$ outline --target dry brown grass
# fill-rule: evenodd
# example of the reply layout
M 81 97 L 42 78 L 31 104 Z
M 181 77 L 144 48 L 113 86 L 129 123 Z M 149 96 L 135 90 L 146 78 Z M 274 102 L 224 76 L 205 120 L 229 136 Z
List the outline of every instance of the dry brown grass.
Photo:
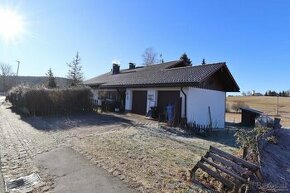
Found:
M 226 113 L 226 122 L 231 123 L 240 123 L 241 121 L 241 114 L 239 113 Z
M 279 111 L 278 112 L 278 117 L 277 114 L 277 97 L 259 96 L 237 96 L 235 97 L 227 97 L 227 103 L 230 107 L 235 103 L 240 102 L 238 101 L 243 102 L 251 108 L 261 111 L 267 114 L 272 117 L 276 117 L 281 118 L 281 124 L 285 127 L 290 127 L 290 97 L 279 97 L 278 100 L 278 107 Z M 233 122 L 233 120 L 237 120 L 240 119 L 240 114 L 228 113 L 226 118 L 228 122 Z
M 170 134 L 166 134 L 156 127 L 158 123 L 149 126 L 143 125 L 130 126 L 126 128 L 114 130 L 103 134 L 94 134 L 88 135 L 79 140 L 79 138 L 71 140 L 72 145 L 85 152 L 91 158 L 95 159 L 93 162 L 129 184 L 131 186 L 143 192 L 205 192 L 190 182 L 189 177 L 189 172 L 206 152 L 210 145 L 217 147 L 230 153 L 234 153 L 237 149 L 217 142 L 209 141 L 197 137 L 188 138 L 178 137 Z

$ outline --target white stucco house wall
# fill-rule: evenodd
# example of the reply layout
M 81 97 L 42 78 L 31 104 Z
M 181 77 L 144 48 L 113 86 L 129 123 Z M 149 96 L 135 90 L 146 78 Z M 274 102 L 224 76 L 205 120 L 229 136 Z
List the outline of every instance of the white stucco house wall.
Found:
M 239 88 L 236 82 L 230 72 L 225 63 L 218 63 L 192 66 L 186 64 L 181 60 L 142 67 L 136 67 L 131 62 L 128 69 L 120 70 L 118 65 L 114 64 L 113 69 L 109 72 L 86 81 L 85 84 L 91 87 L 94 94 L 94 98 L 100 102 L 108 99 L 118 101 L 120 105 L 125 111 L 145 115 L 155 106 L 158 110 L 159 114 L 163 114 L 169 104 L 174 105 L 174 120 L 179 121 L 184 118 L 188 123 L 194 123 L 198 125 L 205 126 L 211 125 L 214 128 L 225 128 L 226 92 L 238 92 Z

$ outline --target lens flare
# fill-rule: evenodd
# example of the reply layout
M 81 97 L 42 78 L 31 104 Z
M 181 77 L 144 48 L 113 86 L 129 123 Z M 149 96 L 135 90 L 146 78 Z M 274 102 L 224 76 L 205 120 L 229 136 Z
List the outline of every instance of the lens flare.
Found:
M 10 42 L 16 40 L 24 31 L 24 22 L 22 17 L 18 13 L 13 10 L 0 8 L 0 37 L 3 38 L 6 42 Z

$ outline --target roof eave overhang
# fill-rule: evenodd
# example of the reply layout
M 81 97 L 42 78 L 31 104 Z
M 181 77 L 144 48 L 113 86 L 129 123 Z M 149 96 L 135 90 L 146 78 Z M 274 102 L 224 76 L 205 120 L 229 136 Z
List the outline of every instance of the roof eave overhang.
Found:
M 192 83 L 163 83 L 145 84 L 135 84 L 117 85 L 100 85 L 99 87 L 100 89 L 115 88 L 144 88 L 161 87 L 191 87 L 189 86 L 195 87 L 199 87 L 199 84 L 195 82 L 190 82 Z

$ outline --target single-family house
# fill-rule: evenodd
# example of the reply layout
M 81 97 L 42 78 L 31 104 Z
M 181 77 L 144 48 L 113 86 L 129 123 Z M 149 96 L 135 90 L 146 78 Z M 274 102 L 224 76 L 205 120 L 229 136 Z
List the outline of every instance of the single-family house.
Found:
M 136 67 L 134 63 L 129 63 L 128 69 L 120 70 L 120 65 L 114 64 L 110 72 L 101 75 L 85 81 L 84 84 L 90 86 L 93 90 L 95 99 L 100 103 L 107 100 L 112 101 L 118 101 L 119 107 L 124 109 L 125 111 L 142 115 L 146 115 L 151 108 L 155 107 L 158 111 L 160 116 L 166 112 L 166 108 L 169 105 L 173 106 L 174 112 L 174 119 L 178 121 L 185 120 L 189 123 L 193 123 L 206 126 L 210 124 L 215 128 L 224 128 L 225 124 L 226 92 L 239 92 L 239 87 L 230 72 L 225 62 L 199 65 L 188 65 L 182 60 L 168 62 L 147 66 Z

